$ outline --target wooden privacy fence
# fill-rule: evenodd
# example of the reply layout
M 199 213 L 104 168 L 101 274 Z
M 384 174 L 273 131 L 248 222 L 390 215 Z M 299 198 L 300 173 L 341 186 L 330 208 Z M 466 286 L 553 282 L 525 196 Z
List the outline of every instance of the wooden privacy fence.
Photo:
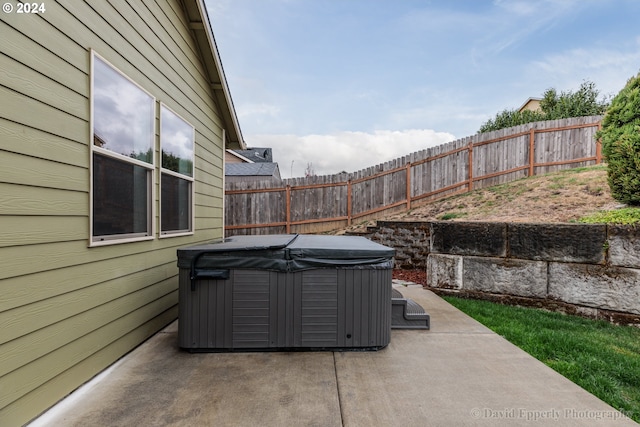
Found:
M 595 140 L 595 133 L 600 127 L 601 115 L 577 118 L 537 122 L 460 139 L 353 173 L 287 179 L 280 182 L 261 181 L 226 184 L 225 195 L 226 234 L 315 233 L 351 225 L 354 220 L 365 221 L 393 211 L 409 210 L 416 201 L 423 203 L 448 196 L 531 176 L 568 168 L 602 163 L 600 143 Z

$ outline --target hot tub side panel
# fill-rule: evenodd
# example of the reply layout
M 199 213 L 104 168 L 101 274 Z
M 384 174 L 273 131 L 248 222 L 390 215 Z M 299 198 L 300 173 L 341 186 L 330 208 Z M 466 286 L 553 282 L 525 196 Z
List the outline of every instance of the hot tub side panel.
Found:
M 195 290 L 191 290 L 189 271 L 181 268 L 180 287 L 179 345 L 183 348 L 201 351 L 208 351 L 243 349 L 265 349 L 380 348 L 389 344 L 391 317 L 391 269 L 315 269 L 289 273 L 258 270 L 231 269 L 229 280 L 197 280 Z
M 382 348 L 390 343 L 391 325 L 391 305 L 392 271 L 388 269 L 338 269 L 338 329 L 340 333 L 338 337 L 338 347 L 345 348 Z
M 195 291 L 191 291 L 190 269 L 179 269 L 179 320 L 178 324 L 179 346 L 186 349 L 211 348 L 218 348 L 223 349 L 232 347 L 232 339 L 231 328 L 232 322 L 233 288 L 231 280 L 207 280 L 201 279 L 197 281 Z

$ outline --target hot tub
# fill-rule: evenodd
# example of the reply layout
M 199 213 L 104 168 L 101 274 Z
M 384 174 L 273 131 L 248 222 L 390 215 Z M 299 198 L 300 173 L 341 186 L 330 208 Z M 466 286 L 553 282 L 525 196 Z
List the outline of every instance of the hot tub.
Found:
M 235 236 L 220 242 L 178 249 L 179 285 L 179 347 L 191 351 L 368 349 L 373 350 L 385 347 L 390 341 L 393 249 L 357 236 L 287 235 Z

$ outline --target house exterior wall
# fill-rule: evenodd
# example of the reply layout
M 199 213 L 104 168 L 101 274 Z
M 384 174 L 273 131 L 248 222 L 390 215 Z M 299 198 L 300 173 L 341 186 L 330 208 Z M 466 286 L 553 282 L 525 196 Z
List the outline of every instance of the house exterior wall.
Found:
M 22 425 L 42 412 L 177 317 L 178 289 L 177 248 L 223 237 L 223 122 L 180 0 L 119 2 L 63 0 L 45 2 L 46 12 L 35 14 L 0 14 L 0 208 L 0 425 Z M 92 49 L 156 98 L 156 167 L 154 171 L 155 239 L 89 248 L 91 134 L 90 105 Z M 193 235 L 159 239 L 159 127 L 160 101 L 195 126 L 195 222 Z
M 236 155 L 232 154 L 227 151 L 225 151 L 225 162 L 228 163 L 247 163 L 248 161 L 249 160 L 244 160 Z
M 519 112 L 521 112 L 525 110 L 534 111 L 540 111 L 541 109 L 540 105 L 541 99 L 535 98 L 530 98 L 520 107 Z

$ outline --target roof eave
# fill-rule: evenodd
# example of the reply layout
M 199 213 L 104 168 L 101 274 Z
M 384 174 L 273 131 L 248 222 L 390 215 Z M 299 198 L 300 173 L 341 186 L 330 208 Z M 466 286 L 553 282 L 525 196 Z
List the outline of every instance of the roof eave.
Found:
M 189 21 L 189 27 L 193 35 L 202 58 L 212 92 L 216 102 L 220 109 L 226 132 L 226 148 L 247 149 L 243 138 L 229 89 L 224 72 L 206 8 L 203 0 L 183 0 L 183 6 Z
M 256 163 L 252 160 L 248 159 L 248 158 L 237 153 L 231 149 L 227 149 L 226 151 L 230 154 L 236 157 L 244 162 L 249 163 Z

